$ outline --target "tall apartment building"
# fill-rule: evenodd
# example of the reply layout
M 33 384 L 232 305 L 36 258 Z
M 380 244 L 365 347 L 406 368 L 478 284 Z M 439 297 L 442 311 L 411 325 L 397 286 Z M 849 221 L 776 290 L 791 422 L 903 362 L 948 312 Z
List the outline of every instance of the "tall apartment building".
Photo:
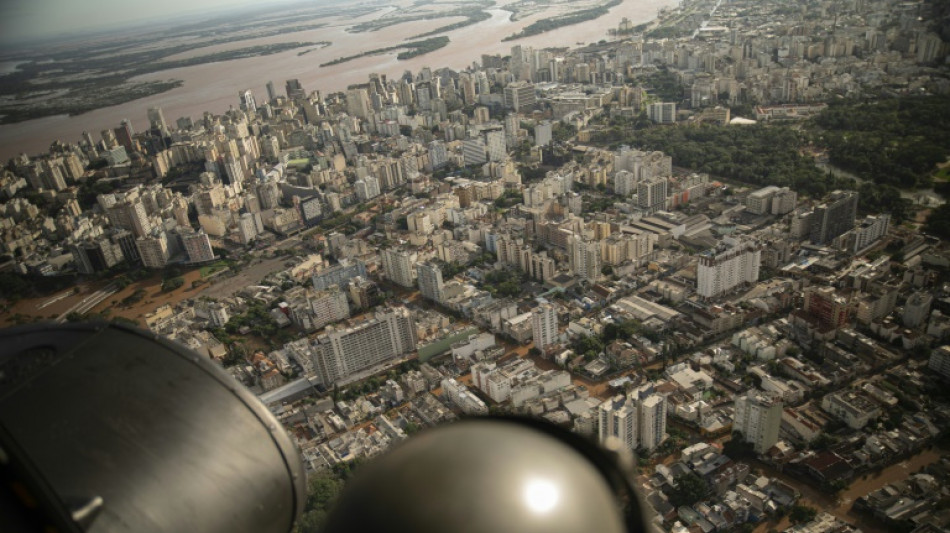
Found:
M 591 281 L 595 281 L 601 277 L 602 260 L 601 257 L 601 246 L 599 242 L 586 240 L 577 236 L 571 236 L 568 242 L 568 249 L 570 256 L 570 266 L 575 275 L 583 279 Z
M 437 302 L 442 302 L 444 299 L 444 285 L 441 270 L 437 264 L 426 262 L 415 264 L 415 266 L 419 288 L 421 296 Z
M 505 106 L 512 109 L 517 112 L 521 112 L 529 108 L 533 107 L 536 102 L 535 89 L 533 84 L 523 81 L 517 81 L 508 84 L 504 90 L 505 102 Z
M 660 124 L 674 124 L 676 121 L 676 103 L 669 102 L 671 103 L 652 103 L 648 105 L 647 112 L 648 118 L 654 122 Z
M 654 177 L 640 181 L 637 185 L 638 206 L 642 209 L 653 212 L 665 209 L 666 205 L 668 185 L 668 179 L 665 177 Z
M 535 125 L 535 135 L 534 146 L 546 146 L 551 143 L 553 136 L 553 127 L 551 121 L 542 121 Z
M 286 80 L 285 86 L 288 99 L 292 101 L 298 100 L 302 100 L 306 98 L 306 93 L 303 87 L 300 83 L 298 79 L 293 79 L 289 80 Z
M 371 319 L 351 327 L 343 328 L 328 326 L 323 334 L 314 341 L 314 366 L 319 377 L 325 385 L 330 385 L 355 374 L 391 359 L 409 354 L 416 349 L 415 327 L 410 311 L 401 307 L 379 312 Z
M 558 320 L 555 306 L 545 301 L 536 307 L 532 313 L 532 326 L 534 347 L 543 352 L 549 346 L 555 344 L 558 336 Z
M 835 328 L 845 327 L 850 321 L 852 310 L 852 301 L 838 294 L 833 287 L 810 287 L 805 290 L 803 310 L 814 317 L 824 326 Z
M 950 379 L 950 346 L 945 345 L 935 349 L 932 352 L 929 360 L 928 367 L 935 372 L 939 374 L 946 379 Z
M 384 272 L 389 280 L 401 286 L 409 288 L 413 287 L 415 283 L 415 270 L 414 265 L 416 261 L 416 254 L 405 249 L 399 248 L 390 248 L 381 251 Z
M 156 232 L 155 235 L 137 239 L 136 244 L 143 265 L 147 268 L 163 268 L 166 264 L 169 258 L 169 250 L 166 232 Z
M 313 328 L 318 329 L 323 327 L 328 324 L 340 321 L 350 316 L 350 311 L 345 292 L 339 286 L 334 286 L 326 290 L 320 291 L 307 295 L 309 307 L 313 315 Z
M 487 147 L 481 136 L 475 137 L 463 140 L 462 145 L 462 149 L 464 160 L 464 164 L 467 166 L 483 164 L 487 162 Z
M 604 443 L 611 437 L 619 438 L 626 449 L 634 450 L 639 448 L 649 451 L 656 449 L 667 437 L 666 431 L 667 415 L 667 398 L 657 392 L 652 384 L 646 384 L 624 395 L 618 395 L 602 403 L 598 409 L 600 442 Z
M 495 162 L 503 161 L 507 156 L 507 149 L 504 130 L 501 128 L 493 128 L 485 131 L 486 146 L 489 160 Z
M 89 240 L 69 245 L 77 271 L 84 274 L 90 274 L 107 270 L 125 259 L 120 246 L 104 237 L 93 240 Z
M 629 196 L 635 192 L 637 192 L 637 177 L 633 172 L 626 170 L 619 170 L 615 173 L 613 185 L 614 193 L 620 196 L 625 197 Z
M 756 453 L 764 453 L 778 441 L 779 430 L 782 420 L 783 404 L 781 400 L 768 394 L 753 389 L 735 397 L 735 417 L 733 429 L 740 432 L 746 442 L 753 443 Z
M 255 99 L 253 93 L 250 89 L 246 89 L 239 92 L 239 105 L 241 109 L 249 113 L 256 113 L 257 107 Z
M 182 246 L 186 252 L 188 263 L 201 263 L 213 261 L 215 257 L 210 240 L 209 236 L 202 230 L 196 232 L 188 228 L 179 230 L 179 235 L 182 242 Z
M 837 237 L 854 228 L 857 213 L 858 193 L 854 191 L 836 191 L 831 194 L 826 202 L 816 207 L 811 222 L 810 239 L 812 243 L 821 245 L 829 243 Z
M 753 241 L 743 241 L 738 239 L 726 237 L 720 245 L 700 255 L 697 271 L 697 293 L 701 296 L 707 298 L 717 297 L 744 283 L 754 283 L 758 281 L 761 262 L 761 246 Z
M 345 92 L 346 96 L 347 110 L 348 114 L 364 119 L 367 119 L 372 112 L 372 107 L 369 100 L 369 95 L 365 89 L 352 89 Z

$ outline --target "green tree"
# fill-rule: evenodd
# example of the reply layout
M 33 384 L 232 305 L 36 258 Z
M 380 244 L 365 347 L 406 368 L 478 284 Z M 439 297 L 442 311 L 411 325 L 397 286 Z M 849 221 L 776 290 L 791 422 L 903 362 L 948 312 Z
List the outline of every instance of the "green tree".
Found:
M 697 475 L 692 473 L 679 476 L 674 479 L 674 486 L 670 493 L 670 503 L 677 507 L 684 506 L 691 506 L 701 501 L 706 498 L 711 494 L 711 490 L 704 480 Z
M 176 290 L 184 285 L 184 278 L 180 276 L 176 276 L 163 280 L 161 287 L 162 292 L 170 292 Z
M 790 510 L 788 516 L 792 523 L 800 523 L 809 522 L 815 518 L 817 514 L 817 510 L 811 507 L 800 505 L 794 505 Z

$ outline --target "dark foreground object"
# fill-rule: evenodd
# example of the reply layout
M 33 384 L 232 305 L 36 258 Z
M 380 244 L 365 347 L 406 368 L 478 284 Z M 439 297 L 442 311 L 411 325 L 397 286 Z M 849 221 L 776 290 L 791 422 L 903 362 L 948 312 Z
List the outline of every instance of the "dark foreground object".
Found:
M 584 532 L 613 533 L 646 531 L 646 521 L 639 502 L 627 478 L 612 457 L 581 437 L 538 420 L 488 417 L 469 419 L 423 432 L 363 467 L 346 488 L 329 517 L 326 530 L 331 533 L 344 533 L 365 531 L 482 533 L 499 532 L 538 533 Z
M 37 326 L 0 331 L 0 528 L 4 533 L 21 531 L 158 532 L 284 533 L 290 531 L 306 499 L 305 472 L 292 440 L 258 400 L 216 365 L 180 345 L 133 328 L 103 324 L 70 324 Z

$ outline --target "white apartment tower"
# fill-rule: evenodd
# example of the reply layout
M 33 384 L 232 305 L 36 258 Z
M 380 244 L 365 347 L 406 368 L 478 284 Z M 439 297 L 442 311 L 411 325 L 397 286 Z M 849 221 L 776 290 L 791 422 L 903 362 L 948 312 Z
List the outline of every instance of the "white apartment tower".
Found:
M 437 302 L 442 302 L 444 299 L 444 285 L 441 270 L 436 264 L 426 262 L 415 264 L 420 293 L 424 297 Z
M 532 320 L 534 347 L 543 352 L 549 346 L 555 344 L 558 334 L 558 320 L 555 306 L 545 301 L 544 301 L 534 309 L 532 316 Z
M 667 196 L 668 182 L 668 178 L 659 176 L 643 180 L 637 184 L 638 206 L 642 209 L 650 212 L 654 212 L 665 209 Z
M 697 291 L 700 296 L 707 298 L 715 298 L 744 283 L 754 283 L 758 281 L 761 262 L 761 246 L 753 241 L 744 241 L 734 238 L 726 237 L 720 245 L 700 255 L 697 273 Z
M 653 451 L 666 440 L 667 408 L 667 398 L 656 391 L 652 382 L 624 394 L 618 395 L 602 403 L 598 408 L 600 442 L 605 443 L 611 437 L 619 438 L 626 449 L 639 449 Z
M 407 250 L 399 248 L 382 249 L 382 256 L 383 268 L 386 275 L 392 282 L 404 287 L 410 288 L 414 286 L 415 276 L 415 270 L 413 266 L 416 260 L 416 254 L 412 253 Z
M 348 328 L 337 328 L 329 325 L 323 334 L 314 341 L 314 367 L 325 385 L 330 385 L 342 379 L 391 359 L 409 354 L 416 349 L 415 326 L 410 312 L 406 308 L 401 307 L 376 313 L 374 318 Z
M 740 432 L 746 442 L 753 443 L 756 453 L 764 453 L 777 442 L 782 419 L 783 405 L 781 400 L 768 394 L 753 389 L 735 397 L 735 417 L 733 429 Z
M 602 262 L 601 253 L 601 246 L 599 242 L 593 241 L 587 241 L 577 236 L 571 236 L 568 245 L 570 256 L 570 263 L 572 270 L 577 277 L 591 281 L 596 281 L 601 275 Z

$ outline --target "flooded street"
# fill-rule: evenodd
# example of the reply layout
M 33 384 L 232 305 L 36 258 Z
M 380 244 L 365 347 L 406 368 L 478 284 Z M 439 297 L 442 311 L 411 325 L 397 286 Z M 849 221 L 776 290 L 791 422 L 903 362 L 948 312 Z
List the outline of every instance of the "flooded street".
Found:
M 860 528 L 864 533 L 890 533 L 889 529 L 883 524 L 869 515 L 854 511 L 850 508 L 857 499 L 888 484 L 905 479 L 925 466 L 937 462 L 948 451 L 933 447 L 875 473 L 869 473 L 855 479 L 851 485 L 836 498 L 760 463 L 752 463 L 753 469 L 761 469 L 766 476 L 778 478 L 789 483 L 802 493 L 801 505 L 810 506 L 829 513 Z M 786 516 L 776 527 L 776 522 L 765 522 L 758 526 L 755 533 L 763 533 L 773 528 L 781 531 L 790 525 Z
M 271 80 L 282 95 L 285 80 L 297 77 L 307 91 L 319 90 L 324 93 L 343 90 L 350 84 L 365 82 L 371 72 L 397 77 L 407 70 L 416 72 L 423 67 L 461 69 L 480 59 L 481 54 L 509 54 L 513 45 L 540 47 L 557 46 L 574 47 L 577 42 L 596 42 L 607 38 L 607 30 L 616 26 L 623 16 L 638 24 L 656 18 L 659 9 L 677 4 L 676 0 L 626 0 L 606 15 L 594 20 L 515 41 L 502 42 L 503 38 L 550 14 L 535 14 L 515 22 L 509 20 L 511 12 L 496 8 L 490 9 L 491 18 L 474 25 L 448 32 L 451 42 L 442 49 L 404 61 L 397 61 L 394 53 L 365 57 L 325 68 L 318 65 L 337 58 L 395 45 L 426 31 L 460 21 L 461 17 L 403 23 L 369 33 L 350 33 L 345 30 L 354 23 L 375 19 L 385 14 L 380 11 L 355 20 L 322 19 L 328 25 L 317 29 L 218 45 L 175 56 L 184 57 L 257 45 L 294 41 L 307 42 L 330 41 L 333 45 L 315 49 L 303 55 L 297 53 L 314 47 L 302 48 L 266 56 L 219 62 L 163 71 L 141 77 L 146 80 L 182 79 L 183 86 L 161 94 L 71 117 L 63 116 L 48 117 L 0 127 L 0 157 L 6 159 L 21 152 L 34 153 L 45 151 L 54 139 L 77 143 L 82 131 L 88 131 L 98 140 L 100 130 L 116 127 L 122 119 L 129 118 L 137 131 L 146 127 L 146 109 L 159 105 L 170 123 L 183 116 L 197 117 L 206 110 L 221 114 L 231 106 L 238 106 L 238 90 L 251 89 L 260 101 L 266 100 L 266 83 Z M 511 1 L 498 3 L 503 6 Z

